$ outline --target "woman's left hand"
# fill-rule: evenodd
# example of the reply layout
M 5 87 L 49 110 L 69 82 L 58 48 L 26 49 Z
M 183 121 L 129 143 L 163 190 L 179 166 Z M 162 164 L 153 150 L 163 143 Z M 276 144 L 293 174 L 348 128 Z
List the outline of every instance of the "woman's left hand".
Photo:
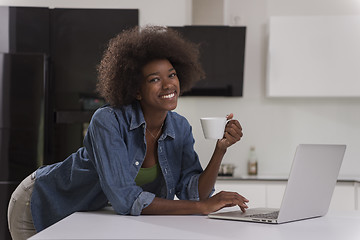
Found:
M 228 121 L 229 120 L 230 120 L 227 124 L 225 128 L 224 135 L 224 137 L 217 142 L 217 147 L 218 147 L 225 150 L 232 145 L 237 142 L 243 137 L 242 128 L 238 120 L 231 120 L 233 118 L 233 114 L 232 113 L 227 116 Z

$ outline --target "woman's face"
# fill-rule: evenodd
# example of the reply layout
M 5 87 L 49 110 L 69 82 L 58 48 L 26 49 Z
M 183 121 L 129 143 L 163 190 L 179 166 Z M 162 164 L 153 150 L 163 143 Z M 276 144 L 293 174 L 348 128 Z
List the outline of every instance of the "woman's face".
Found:
M 177 105 L 177 101 L 180 93 L 180 84 L 175 70 L 171 63 L 166 59 L 160 59 L 151 61 L 144 66 L 142 70 L 143 79 L 144 79 L 137 97 L 139 99 L 144 112 L 164 111 L 165 112 L 175 109 Z

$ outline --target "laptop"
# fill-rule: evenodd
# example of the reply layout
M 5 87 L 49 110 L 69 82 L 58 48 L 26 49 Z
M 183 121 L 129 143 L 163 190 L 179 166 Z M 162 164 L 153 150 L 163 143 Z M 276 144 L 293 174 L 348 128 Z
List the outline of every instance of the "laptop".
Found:
M 281 205 L 280 209 L 257 208 L 249 209 L 244 213 L 240 210 L 234 211 L 212 213 L 208 215 L 210 218 L 232 220 L 247 221 L 265 223 L 278 224 L 317 217 L 324 216 L 328 211 L 332 196 L 337 180 L 342 161 L 345 153 L 346 145 L 331 145 L 309 144 L 301 144 L 297 147 L 286 188 Z

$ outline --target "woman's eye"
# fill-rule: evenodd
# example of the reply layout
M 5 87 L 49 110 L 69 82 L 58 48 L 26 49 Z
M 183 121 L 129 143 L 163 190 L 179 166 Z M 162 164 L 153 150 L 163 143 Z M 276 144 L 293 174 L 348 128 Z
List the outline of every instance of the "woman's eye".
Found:
M 150 82 L 156 82 L 160 80 L 159 78 L 153 78 L 148 81 Z
M 172 78 L 178 75 L 175 73 L 171 73 L 169 77 Z

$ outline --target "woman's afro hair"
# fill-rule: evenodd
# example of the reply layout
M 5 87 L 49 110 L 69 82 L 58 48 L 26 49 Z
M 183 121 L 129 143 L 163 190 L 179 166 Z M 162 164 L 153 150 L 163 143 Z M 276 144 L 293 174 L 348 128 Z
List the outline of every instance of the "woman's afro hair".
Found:
M 199 60 L 199 46 L 185 39 L 176 31 L 170 28 L 159 26 L 147 26 L 142 28 L 138 26 L 129 30 L 125 30 L 110 40 L 108 46 L 98 67 L 98 77 L 97 90 L 101 96 L 112 106 L 118 106 L 130 104 L 134 101 L 143 80 L 141 72 L 144 65 L 153 60 L 158 59 L 167 59 L 172 64 L 176 71 L 180 82 L 181 93 L 189 90 L 195 82 L 204 78 L 205 74 Z

